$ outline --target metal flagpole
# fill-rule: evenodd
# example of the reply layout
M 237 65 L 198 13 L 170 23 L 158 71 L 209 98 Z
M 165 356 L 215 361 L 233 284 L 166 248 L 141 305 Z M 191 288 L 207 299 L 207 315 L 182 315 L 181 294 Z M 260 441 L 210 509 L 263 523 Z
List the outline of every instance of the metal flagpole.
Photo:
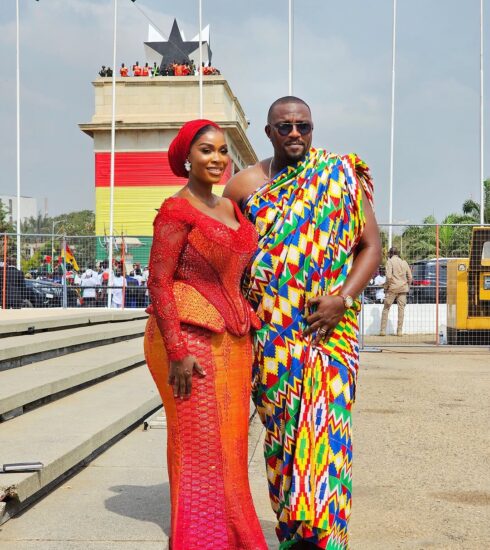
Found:
M 17 0 L 16 3 L 16 130 L 17 134 L 16 139 L 17 182 L 16 195 L 16 239 L 17 259 L 16 263 L 17 269 L 21 270 L 21 265 L 20 220 L 20 139 L 20 59 L 19 36 L 20 29 L 19 18 L 19 0 Z
M 291 96 L 293 93 L 293 0 L 289 0 L 288 33 L 288 44 L 289 48 L 288 57 L 288 94 Z
M 111 146 L 110 169 L 110 209 L 109 232 L 109 267 L 108 294 L 108 300 L 107 307 L 111 307 L 113 279 L 113 271 L 112 267 L 113 261 L 114 210 L 114 183 L 115 161 L 115 139 L 116 95 L 116 62 L 117 30 L 117 8 L 118 0 L 114 0 L 114 26 L 113 49 L 113 62 L 112 85 L 112 108 L 111 131 Z
M 483 0 L 480 0 L 480 224 L 484 225 L 485 203 L 484 169 L 484 72 L 483 59 L 484 55 L 483 50 Z
M 391 248 L 393 236 L 393 185 L 394 163 L 394 130 L 395 108 L 395 73 L 396 51 L 396 24 L 397 4 L 397 0 L 393 0 L 393 13 L 392 62 L 392 85 L 391 108 L 391 131 L 390 154 L 390 169 L 389 192 L 389 224 L 388 247 Z
M 198 4 L 199 4 L 198 8 L 199 12 L 199 118 L 203 119 L 203 69 L 202 65 L 203 61 L 202 50 L 202 2 L 203 1 L 199 0 Z

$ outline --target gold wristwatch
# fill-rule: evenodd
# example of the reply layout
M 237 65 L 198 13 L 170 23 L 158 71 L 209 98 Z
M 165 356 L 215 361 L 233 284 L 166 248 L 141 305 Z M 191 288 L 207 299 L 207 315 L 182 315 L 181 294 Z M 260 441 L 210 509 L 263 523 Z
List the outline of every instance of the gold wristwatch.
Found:
M 346 295 L 342 294 L 339 294 L 339 296 L 343 299 L 344 305 L 345 308 L 348 309 L 352 308 L 353 304 L 354 306 L 354 301 L 353 297 L 347 294 Z

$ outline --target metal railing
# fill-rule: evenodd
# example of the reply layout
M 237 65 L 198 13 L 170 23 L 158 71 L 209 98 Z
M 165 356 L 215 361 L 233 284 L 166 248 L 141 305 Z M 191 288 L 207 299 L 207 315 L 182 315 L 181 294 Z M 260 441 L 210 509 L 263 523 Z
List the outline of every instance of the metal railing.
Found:
M 362 296 L 363 306 L 360 316 L 360 349 L 406 345 L 440 345 L 457 343 L 487 345 L 490 332 L 490 258 L 480 261 L 487 264 L 474 273 L 470 264 L 489 252 L 490 226 L 486 226 L 476 246 L 482 250 L 472 252 L 471 247 L 474 224 L 426 224 L 422 225 L 392 225 L 392 244 L 411 268 L 412 278 L 410 288 L 404 297 L 396 296 L 390 308 L 386 303 L 387 288 L 383 273 L 387 258 L 388 226 L 380 225 L 384 259 Z M 1 241 L 0 264 L 0 306 L 4 308 L 17 307 L 93 307 L 146 308 L 149 300 L 146 282 L 148 275 L 147 269 L 152 238 L 147 236 L 113 237 L 113 273 L 108 268 L 108 247 L 110 240 L 105 236 L 73 236 L 53 234 L 37 234 L 21 235 L 21 258 L 22 274 L 16 273 L 16 235 L 4 234 Z M 382 327 L 383 310 L 386 310 L 386 327 Z M 403 313 L 403 324 L 398 323 L 398 314 Z M 88 273 L 92 277 L 93 285 L 87 282 Z

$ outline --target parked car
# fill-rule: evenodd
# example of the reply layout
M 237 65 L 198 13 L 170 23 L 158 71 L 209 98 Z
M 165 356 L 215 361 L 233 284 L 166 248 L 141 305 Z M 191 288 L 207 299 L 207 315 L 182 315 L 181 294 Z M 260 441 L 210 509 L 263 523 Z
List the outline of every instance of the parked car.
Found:
M 422 260 L 415 262 L 410 266 L 412 271 L 413 281 L 410 289 L 408 298 L 410 303 L 420 304 L 431 303 L 436 303 L 436 273 L 437 261 L 439 264 L 439 303 L 446 303 L 447 289 L 447 258 L 441 258 L 437 259 L 432 259 Z
M 39 279 L 30 279 L 26 278 L 25 283 L 26 290 L 22 302 L 22 307 L 63 307 L 63 288 L 61 284 L 53 282 L 49 280 Z M 76 307 L 80 304 L 78 294 L 75 288 L 67 286 L 67 307 Z

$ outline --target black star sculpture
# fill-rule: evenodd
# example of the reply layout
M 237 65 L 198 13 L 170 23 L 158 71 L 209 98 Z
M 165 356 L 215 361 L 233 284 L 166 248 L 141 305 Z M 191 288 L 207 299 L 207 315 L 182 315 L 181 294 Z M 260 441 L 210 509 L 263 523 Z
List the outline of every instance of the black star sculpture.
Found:
M 162 71 L 164 67 L 175 61 L 178 63 L 185 62 L 190 62 L 189 54 L 191 54 L 199 48 L 199 41 L 184 41 L 178 26 L 177 20 L 175 18 L 174 20 L 168 41 L 158 42 L 145 42 L 146 45 L 162 56 L 160 71 Z M 209 55 L 209 59 L 211 59 L 211 53 L 208 48 Z

